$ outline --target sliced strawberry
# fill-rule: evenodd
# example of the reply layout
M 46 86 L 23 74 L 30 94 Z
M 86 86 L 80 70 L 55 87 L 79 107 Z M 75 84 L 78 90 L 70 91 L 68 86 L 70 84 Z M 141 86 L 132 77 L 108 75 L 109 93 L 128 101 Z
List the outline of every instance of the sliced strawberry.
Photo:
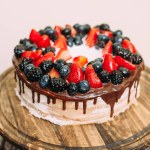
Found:
M 84 74 L 82 70 L 78 65 L 74 64 L 73 63 L 70 67 L 70 72 L 67 77 L 68 82 L 71 82 L 78 83 L 83 80 L 84 80 Z
M 112 57 L 112 55 L 108 53 L 106 54 L 105 54 L 103 63 L 102 68 L 110 73 L 112 73 L 112 71 L 117 70 L 118 66 Z
M 40 58 L 41 56 L 42 58 L 42 50 L 37 50 L 33 52 L 32 52 L 31 56 L 33 60 L 36 60 Z
M 54 30 L 55 30 L 57 36 L 59 36 L 61 34 L 62 28 L 61 26 L 55 26 Z
M 103 34 L 111 38 L 112 36 L 113 38 L 113 32 L 109 31 L 102 31 L 102 35 Z
M 116 63 L 117 63 L 119 67 L 124 67 L 130 70 L 135 70 L 136 68 L 137 67 L 128 61 L 119 56 L 117 56 L 114 58 Z
M 81 69 L 86 63 L 87 65 L 88 61 L 87 57 L 83 56 L 77 56 L 79 57 L 75 57 L 73 60 L 73 63 L 77 64 Z
M 55 60 L 62 59 L 66 61 L 72 58 L 70 54 L 69 50 L 60 49 L 56 56 Z
M 86 40 L 87 45 L 90 47 L 94 46 L 96 43 L 97 37 L 99 33 L 100 35 L 100 30 L 96 28 L 94 28 L 89 31 L 91 32 L 89 32 L 87 37 Z
M 51 69 L 49 74 L 51 78 L 57 77 L 56 78 L 60 77 L 60 75 L 58 71 L 55 71 L 57 70 L 53 68 Z
M 22 58 L 33 58 L 31 57 L 32 55 L 32 51 L 24 51 L 22 54 Z
M 67 44 L 66 39 L 63 35 L 59 35 L 58 39 L 55 41 L 54 46 L 56 46 L 58 48 L 63 49 L 67 49 Z
M 112 41 L 108 41 L 108 42 L 105 46 L 103 50 L 103 56 L 108 53 L 112 54 Z
M 36 43 L 39 48 L 45 48 L 51 45 L 50 42 L 49 36 L 48 35 L 45 35 L 41 36 L 41 37 Z
M 132 53 L 136 53 L 136 49 L 134 45 L 127 39 L 124 39 L 122 42 L 122 46 L 127 49 L 129 49 Z
M 41 37 L 40 33 L 33 29 L 32 29 L 29 36 L 30 41 L 34 43 L 38 43 L 37 42 Z
M 93 65 L 88 65 L 86 69 L 85 76 L 85 77 L 88 81 L 90 85 L 90 87 L 94 88 L 98 88 L 102 87 L 102 82 L 101 81 L 95 72 L 93 67 L 91 66 Z

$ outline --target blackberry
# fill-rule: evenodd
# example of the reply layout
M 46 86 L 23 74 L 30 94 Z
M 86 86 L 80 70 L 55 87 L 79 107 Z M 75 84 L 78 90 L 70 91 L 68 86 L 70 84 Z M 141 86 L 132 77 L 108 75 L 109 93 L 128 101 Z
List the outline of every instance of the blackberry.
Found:
M 43 74 L 42 73 L 41 69 L 39 68 L 33 68 L 29 70 L 26 74 L 27 79 L 32 82 L 35 82 L 40 80 Z
M 56 51 L 55 47 L 49 46 L 48 48 L 47 46 L 43 52 L 43 55 L 49 52 L 51 52 L 55 53 Z
M 43 61 L 40 65 L 41 71 L 42 69 L 43 74 L 49 73 L 50 71 L 53 67 L 53 62 L 49 60 L 47 60 Z
M 116 55 L 118 55 L 122 57 L 127 60 L 130 60 L 132 54 L 131 51 L 127 50 L 129 49 L 120 48 L 117 52 L 116 50 Z
M 78 87 L 77 84 L 76 84 L 72 82 L 73 83 L 69 83 L 67 87 L 67 93 L 71 96 L 75 95 L 78 91 Z
M 71 34 L 71 29 L 69 28 L 65 28 L 60 32 L 66 37 Z
M 24 71 L 25 67 L 29 64 L 33 62 L 32 61 L 30 58 L 24 58 L 19 65 L 20 70 L 23 71 Z
M 122 47 L 120 43 L 114 43 L 112 48 L 113 54 L 114 55 L 116 55 L 117 51 L 121 49 L 122 49 Z
M 95 47 L 97 49 L 104 48 L 106 44 L 105 43 L 104 41 L 97 40 Z
M 102 82 L 103 83 L 108 83 L 110 80 L 110 76 L 109 72 L 105 71 L 107 70 L 103 70 L 97 74 L 100 79 Z
M 24 74 L 26 75 L 28 71 L 35 67 L 32 63 L 30 63 L 26 65 L 24 69 Z
M 111 75 L 111 82 L 115 85 L 121 84 L 123 81 L 123 73 L 122 75 L 121 71 L 117 70 L 114 70 Z
M 125 78 L 130 76 L 130 72 L 127 68 L 121 67 L 120 66 L 119 71 L 122 72 L 123 76 L 124 78 L 125 76 Z
M 49 85 L 50 90 L 57 93 L 59 92 L 63 92 L 65 89 L 66 91 L 67 85 L 66 81 L 61 78 L 55 78 L 55 77 L 51 79 Z
M 143 61 L 141 56 L 137 54 L 132 54 L 131 59 L 131 60 L 133 64 L 137 64 L 137 65 L 141 63 Z
M 14 49 L 14 53 L 17 58 L 21 58 L 22 53 L 25 49 L 25 47 L 24 46 L 20 44 L 21 45 L 17 45 Z

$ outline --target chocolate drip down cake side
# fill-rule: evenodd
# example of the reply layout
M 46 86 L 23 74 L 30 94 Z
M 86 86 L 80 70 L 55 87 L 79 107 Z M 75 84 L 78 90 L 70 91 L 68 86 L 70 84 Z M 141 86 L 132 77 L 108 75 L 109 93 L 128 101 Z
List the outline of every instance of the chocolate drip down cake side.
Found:
M 142 58 L 129 38 L 124 36 L 121 30 L 112 31 L 108 24 L 101 24 L 93 27 L 87 24 L 82 25 L 78 24 L 73 25 L 57 26 L 53 28 L 49 26 L 38 31 L 32 29 L 28 38 L 21 39 L 18 45 L 16 45 L 14 49 L 13 64 L 15 68 L 16 94 L 20 100 L 21 105 L 27 108 L 31 114 L 39 118 L 47 120 L 55 124 L 62 125 L 88 124 L 91 123 L 101 123 L 113 120 L 114 116 L 118 116 L 120 113 L 124 113 L 131 105 L 136 103 L 139 96 L 140 88 L 140 76 L 141 72 L 144 68 L 144 64 Z

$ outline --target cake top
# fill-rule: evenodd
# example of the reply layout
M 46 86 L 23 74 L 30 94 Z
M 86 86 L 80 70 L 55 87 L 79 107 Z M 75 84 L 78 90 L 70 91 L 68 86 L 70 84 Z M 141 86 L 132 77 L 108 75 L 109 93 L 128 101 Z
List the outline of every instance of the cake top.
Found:
M 19 44 L 14 48 L 14 52 L 15 56 L 19 63 L 18 67 L 24 74 L 29 82 L 38 82 L 40 87 L 40 88 L 49 90 L 56 93 L 61 92 L 67 91 L 68 95 L 72 96 L 78 93 L 86 93 L 90 91 L 90 89 L 96 88 L 100 88 L 109 83 L 117 86 L 123 82 L 124 78 L 128 78 L 130 75 L 130 73 L 135 71 L 137 66 L 142 62 L 142 58 L 137 52 L 135 47 L 128 37 L 124 37 L 121 30 L 112 31 L 108 24 L 103 24 L 92 27 L 86 23 L 85 25 L 75 24 L 74 26 L 68 25 L 64 27 L 58 26 L 53 27 L 48 26 L 44 29 L 37 31 L 34 29 L 31 30 L 28 40 L 27 38 L 20 40 Z

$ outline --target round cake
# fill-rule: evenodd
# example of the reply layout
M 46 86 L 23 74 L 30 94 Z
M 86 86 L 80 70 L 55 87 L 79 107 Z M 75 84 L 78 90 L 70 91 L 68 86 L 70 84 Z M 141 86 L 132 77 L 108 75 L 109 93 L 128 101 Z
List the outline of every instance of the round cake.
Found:
M 64 27 L 60 26 L 56 26 L 53 28 L 49 26 L 38 31 L 32 29 L 28 38 L 21 39 L 14 49 L 13 64 L 15 68 L 16 94 L 20 100 L 22 106 L 28 109 L 31 114 L 39 118 L 47 120 L 55 124 L 62 125 L 71 125 L 95 123 L 102 123 L 111 120 L 116 116 L 126 111 L 131 105 L 136 103 L 140 92 L 140 76 L 141 72 L 144 68 L 144 64 L 142 58 L 129 38 L 124 36 L 122 30 L 111 31 L 109 24 L 102 24 L 92 27 L 88 24 L 80 25 L 82 24 L 76 24 L 72 26 L 67 24 Z

